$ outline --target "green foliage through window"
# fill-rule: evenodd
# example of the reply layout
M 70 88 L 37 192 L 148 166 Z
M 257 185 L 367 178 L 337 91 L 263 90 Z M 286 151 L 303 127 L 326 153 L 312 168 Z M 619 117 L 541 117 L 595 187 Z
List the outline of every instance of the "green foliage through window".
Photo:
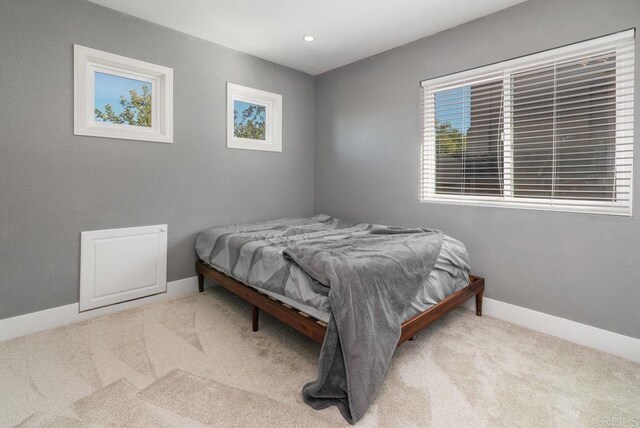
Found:
M 441 153 L 454 156 L 460 155 L 467 149 L 467 136 L 449 123 L 436 120 L 435 126 L 436 136 L 436 144 L 437 150 Z
M 121 96 L 119 103 L 121 107 L 121 111 L 117 114 L 111 104 L 105 104 L 102 110 L 95 108 L 95 117 L 97 121 L 118 124 L 122 124 L 143 127 L 151 127 L 152 109 L 152 102 L 151 91 L 147 85 L 143 85 L 139 94 L 135 89 L 129 90 L 129 97 Z
M 266 140 L 266 107 L 261 105 L 246 103 L 238 101 L 234 101 L 234 137 L 261 140 Z

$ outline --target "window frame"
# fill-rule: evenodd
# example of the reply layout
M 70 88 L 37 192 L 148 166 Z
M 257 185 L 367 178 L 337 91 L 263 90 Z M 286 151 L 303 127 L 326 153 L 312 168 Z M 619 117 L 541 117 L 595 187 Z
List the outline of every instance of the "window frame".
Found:
M 282 95 L 227 82 L 227 148 L 255 150 L 262 151 L 282 152 Z M 236 137 L 234 130 L 234 117 L 235 101 L 239 101 L 264 106 L 266 107 L 265 116 L 265 140 L 261 140 L 248 138 Z
M 173 143 L 173 70 L 170 68 L 74 44 L 74 135 L 157 142 L 166 143 Z M 151 127 L 145 127 L 95 121 L 95 73 L 101 73 L 151 83 L 152 111 Z
M 427 80 L 421 81 L 423 117 L 423 140 L 421 149 L 420 182 L 420 203 L 430 202 L 462 205 L 489 206 L 539 210 L 631 216 L 633 204 L 633 159 L 620 158 L 619 153 L 631 150 L 633 154 L 634 88 L 635 83 L 632 76 L 630 86 L 616 85 L 615 164 L 616 193 L 629 192 L 629 201 L 564 200 L 560 198 L 530 198 L 513 196 L 512 176 L 513 172 L 513 142 L 511 118 L 512 114 L 512 100 L 511 87 L 512 75 L 535 68 L 551 60 L 578 55 L 583 51 L 588 54 L 594 47 L 612 44 L 611 51 L 617 54 L 626 47 L 612 46 L 617 41 L 635 37 L 635 28 L 625 31 L 497 63 Z M 502 133 L 503 155 L 503 196 L 436 193 L 435 92 L 496 80 L 503 80 L 503 129 Z M 617 84 L 621 81 L 618 71 L 619 64 L 616 63 Z M 619 184 L 626 181 L 629 185 Z M 632 56 L 631 67 L 634 67 Z

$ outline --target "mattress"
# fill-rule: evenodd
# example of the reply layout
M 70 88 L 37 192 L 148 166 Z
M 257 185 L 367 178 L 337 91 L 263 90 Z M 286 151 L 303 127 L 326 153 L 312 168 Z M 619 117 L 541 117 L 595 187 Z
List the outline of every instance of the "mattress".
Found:
M 295 264 L 283 256 L 283 250 L 289 246 L 308 240 L 327 239 L 343 239 L 353 236 L 368 234 L 372 227 L 379 226 L 365 223 L 351 223 L 323 214 L 311 217 L 283 218 L 261 222 L 230 225 L 211 228 L 200 233 L 196 242 L 196 253 L 202 261 L 225 274 L 278 300 L 327 323 L 330 317 L 329 299 L 311 277 Z M 410 306 L 402 316 L 405 321 L 423 311 L 469 284 L 470 265 L 468 254 L 464 244 L 444 234 L 440 254 L 428 279 L 419 289 Z

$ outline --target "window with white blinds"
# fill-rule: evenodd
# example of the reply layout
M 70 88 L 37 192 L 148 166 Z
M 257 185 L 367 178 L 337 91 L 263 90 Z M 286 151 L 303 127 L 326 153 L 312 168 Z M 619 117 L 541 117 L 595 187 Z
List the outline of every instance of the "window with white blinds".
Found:
M 460 73 L 422 82 L 424 122 L 420 200 L 429 201 L 583 212 L 631 215 L 633 158 L 634 29 L 620 33 Z

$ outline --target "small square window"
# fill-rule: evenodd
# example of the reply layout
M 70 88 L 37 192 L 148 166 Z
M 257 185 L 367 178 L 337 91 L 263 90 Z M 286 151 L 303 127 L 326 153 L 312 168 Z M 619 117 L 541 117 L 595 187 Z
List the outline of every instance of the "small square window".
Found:
M 75 44 L 75 118 L 74 131 L 75 135 L 82 135 L 169 143 L 173 142 L 172 123 L 173 73 L 172 69 L 80 46 Z
M 282 95 L 276 94 L 235 84 L 227 83 L 227 147 L 243 149 L 282 152 Z

